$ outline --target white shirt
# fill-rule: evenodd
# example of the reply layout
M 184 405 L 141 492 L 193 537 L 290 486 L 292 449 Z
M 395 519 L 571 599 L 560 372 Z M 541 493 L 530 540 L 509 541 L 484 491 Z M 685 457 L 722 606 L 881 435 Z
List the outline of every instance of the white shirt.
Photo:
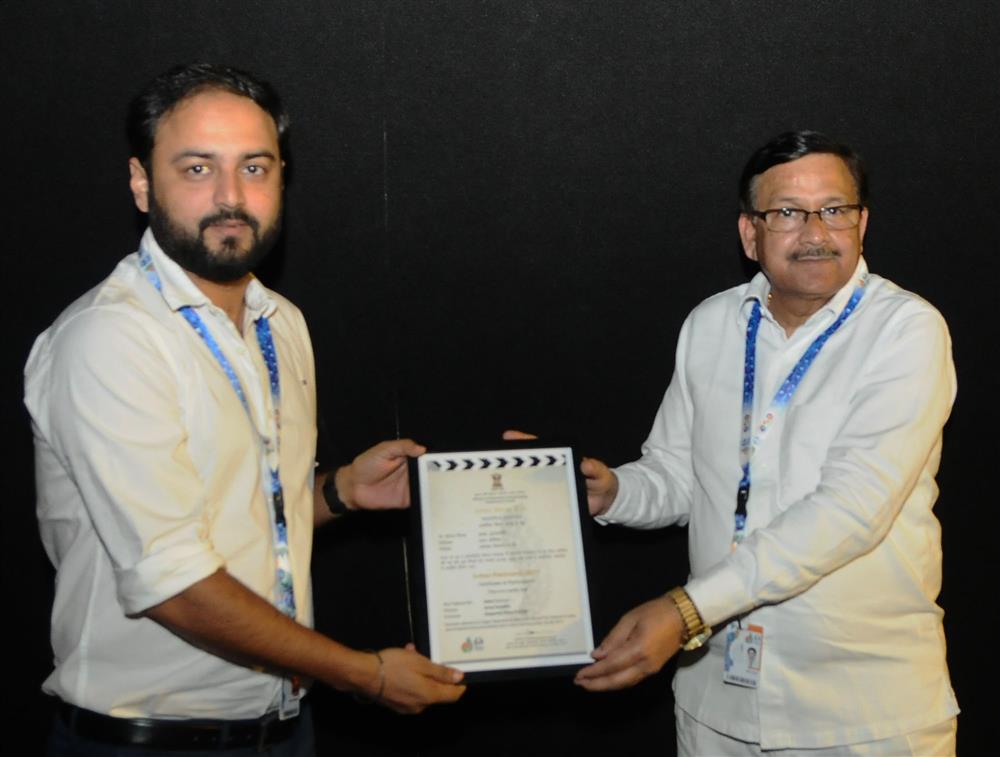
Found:
M 246 291 L 243 337 L 223 311 L 211 304 L 181 269 L 161 251 L 148 229 L 140 243 L 150 254 L 164 289 L 159 293 L 138 267 L 136 253 L 125 258 L 107 280 L 73 303 L 35 343 L 26 368 L 26 403 L 34 425 L 39 527 L 45 548 L 57 571 L 51 633 L 56 667 L 42 688 L 66 702 L 119 717 L 251 718 L 265 713 L 277 699 L 281 679 L 226 662 L 188 644 L 152 620 L 135 616 L 221 569 L 273 603 L 276 579 L 271 510 L 263 488 L 265 471 L 258 434 L 216 359 L 177 309 L 188 304 L 196 309 L 240 378 L 257 427 L 266 433 L 274 418 L 267 373 L 252 321 L 261 316 L 269 318 L 279 362 L 281 385 L 280 473 L 283 484 L 298 622 L 312 624 L 309 564 L 312 539 L 312 489 L 316 414 L 313 355 L 303 316 L 292 304 L 253 280 Z
M 861 303 L 825 346 L 752 458 L 747 539 L 732 550 L 736 493 L 741 476 L 739 445 L 746 327 L 754 299 L 763 305 L 757 343 L 754 419 L 758 423 L 784 379 L 815 337 L 837 318 L 866 269 L 863 258 L 853 279 L 789 338 L 766 308 L 769 286 L 764 276 L 705 300 L 689 315 L 679 337 L 674 374 L 639 460 L 617 469 L 620 492 L 603 520 L 644 528 L 687 523 L 692 578 L 686 588 L 707 623 L 717 628 L 707 651 L 681 654 L 674 685 L 677 704 L 701 723 L 739 739 L 760 743 L 762 749 L 819 747 L 884 738 L 935 724 L 959 712 L 947 672 L 941 609 L 934 603 L 941 586 L 940 526 L 933 514 L 943 426 L 954 400 L 956 386 L 948 330 L 940 314 L 924 300 L 875 275 L 869 277 Z M 761 677 L 756 690 L 723 683 L 724 622 L 735 616 L 764 628 Z

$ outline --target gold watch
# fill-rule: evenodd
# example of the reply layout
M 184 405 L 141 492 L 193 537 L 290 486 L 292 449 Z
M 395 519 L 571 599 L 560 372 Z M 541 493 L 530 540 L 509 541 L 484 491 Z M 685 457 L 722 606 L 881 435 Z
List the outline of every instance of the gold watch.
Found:
M 678 587 L 667 592 L 667 596 L 676 606 L 681 616 L 685 627 L 681 640 L 682 648 L 687 651 L 695 650 L 701 647 L 712 634 L 712 630 L 703 620 L 691 599 L 683 587 Z

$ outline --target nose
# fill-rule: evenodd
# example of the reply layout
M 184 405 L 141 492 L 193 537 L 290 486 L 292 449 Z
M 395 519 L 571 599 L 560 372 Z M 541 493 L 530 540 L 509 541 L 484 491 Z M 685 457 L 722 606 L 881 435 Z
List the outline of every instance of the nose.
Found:
M 213 198 L 217 206 L 229 209 L 234 209 L 242 206 L 244 202 L 243 188 L 238 175 L 235 171 L 219 171 L 217 176 Z
M 830 239 L 829 229 L 821 219 L 819 213 L 810 213 L 806 218 L 805 224 L 800 235 L 806 239 L 820 241 Z

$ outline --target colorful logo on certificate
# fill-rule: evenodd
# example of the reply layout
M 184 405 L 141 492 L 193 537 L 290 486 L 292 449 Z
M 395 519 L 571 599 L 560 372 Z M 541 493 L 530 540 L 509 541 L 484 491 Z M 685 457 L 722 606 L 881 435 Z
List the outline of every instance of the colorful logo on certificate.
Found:
M 475 651 L 482 651 L 484 648 L 484 642 L 482 638 L 478 636 L 476 637 L 466 637 L 461 646 L 462 653 L 469 653 Z

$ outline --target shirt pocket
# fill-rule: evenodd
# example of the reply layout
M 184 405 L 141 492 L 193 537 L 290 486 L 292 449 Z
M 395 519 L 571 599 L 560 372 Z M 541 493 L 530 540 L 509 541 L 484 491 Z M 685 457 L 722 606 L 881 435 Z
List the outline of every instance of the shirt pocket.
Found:
M 847 403 L 818 400 L 790 407 L 786 413 L 779 451 L 779 468 L 781 472 L 782 485 L 781 509 L 814 491 L 820 483 L 823 467 L 848 414 L 849 408 Z

